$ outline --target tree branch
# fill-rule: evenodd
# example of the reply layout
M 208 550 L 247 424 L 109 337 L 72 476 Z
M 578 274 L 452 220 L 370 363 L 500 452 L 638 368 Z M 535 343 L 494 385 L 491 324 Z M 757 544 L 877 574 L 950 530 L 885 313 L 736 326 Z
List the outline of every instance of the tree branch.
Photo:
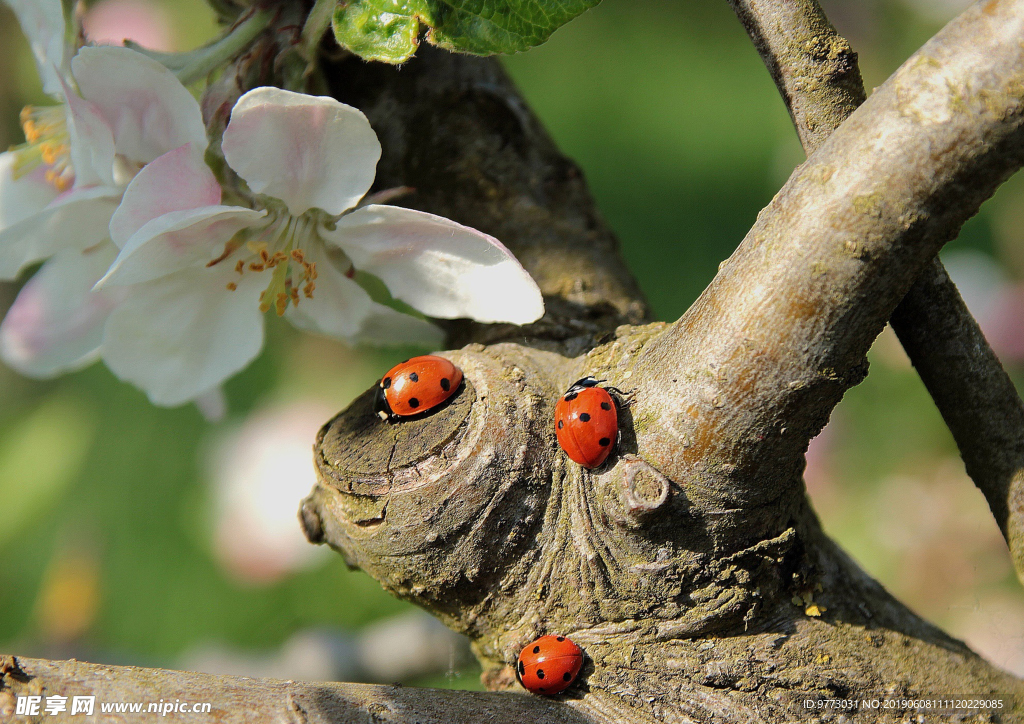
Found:
M 808 440 L 819 432 L 842 393 L 866 374 L 865 352 L 923 267 L 1006 177 L 1024 162 L 1022 122 L 1024 0 L 993 0 L 973 6 L 916 53 L 803 164 L 771 203 L 698 302 L 644 353 L 644 383 L 634 415 L 643 416 L 646 395 L 671 395 L 676 412 L 670 419 L 653 410 L 658 433 L 641 446 L 641 452 L 674 479 L 698 479 L 713 494 L 748 505 L 773 500 L 791 488 L 799 477 Z M 674 443 L 681 436 L 693 443 L 680 449 Z
M 1024 407 L 1012 383 L 938 259 L 934 260 L 919 282 L 914 284 L 890 321 L 953 434 L 972 479 L 985 496 L 1010 549 L 1017 574 L 1024 583 Z M 729 0 L 761 55 L 789 109 L 799 137 L 808 158 L 866 98 L 854 51 L 832 26 L 816 0 Z
M 401 724 L 473 724 L 490 721 L 526 721 L 547 724 L 584 724 L 592 721 L 559 702 L 539 697 L 499 692 L 475 692 L 347 683 L 312 683 L 216 675 L 122 666 L 106 666 L 73 661 L 61 662 L 0 655 L 0 720 L 13 720 L 18 696 L 65 696 L 67 711 L 56 716 L 43 715 L 46 722 L 82 722 L 82 714 L 70 714 L 73 696 L 95 696 L 95 720 L 165 721 L 168 713 L 146 713 L 150 703 L 211 703 L 209 715 L 188 713 L 183 716 L 229 724 L 248 724 L 252 722 L 285 722 L 291 724 L 353 724 L 371 721 Z M 101 703 L 143 703 L 142 714 L 102 715 Z
M 729 0 L 729 4 L 742 22 L 770 73 L 789 111 L 805 153 L 810 156 L 866 98 L 856 55 L 846 39 L 839 35 L 824 14 L 816 0 Z
M 1015 388 L 972 316 L 963 313 L 964 303 L 940 263 L 936 259 L 918 279 L 892 317 L 892 324 L 953 435 L 960 450 L 968 473 L 985 496 L 996 520 L 1008 543 L 1018 577 L 1024 582 L 1024 406 Z

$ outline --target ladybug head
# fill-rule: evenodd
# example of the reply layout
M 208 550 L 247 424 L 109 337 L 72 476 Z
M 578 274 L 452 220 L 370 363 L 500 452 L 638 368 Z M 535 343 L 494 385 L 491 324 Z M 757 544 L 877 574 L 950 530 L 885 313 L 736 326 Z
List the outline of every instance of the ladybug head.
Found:
M 384 389 L 379 383 L 375 390 L 373 401 L 373 411 L 383 420 L 389 422 L 394 422 L 394 415 L 385 395 Z
M 592 376 L 587 376 L 580 379 L 573 383 L 566 392 L 565 395 L 576 393 L 583 389 L 597 386 L 601 382 L 606 380 L 599 380 Z

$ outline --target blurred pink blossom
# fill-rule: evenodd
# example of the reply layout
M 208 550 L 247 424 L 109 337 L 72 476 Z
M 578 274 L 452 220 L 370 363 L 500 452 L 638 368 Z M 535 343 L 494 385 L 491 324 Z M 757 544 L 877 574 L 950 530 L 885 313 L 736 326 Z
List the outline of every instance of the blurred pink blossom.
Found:
M 333 409 L 319 402 L 303 401 L 264 409 L 253 414 L 237 429 L 218 443 L 212 469 L 215 503 L 214 552 L 224 567 L 235 576 L 250 583 L 272 583 L 288 574 L 321 563 L 328 551 L 309 544 L 301 530 L 297 516 L 301 501 L 317 482 L 310 444 L 324 420 L 330 417 Z
M 170 18 L 166 10 L 159 4 L 145 0 L 100 0 L 86 14 L 82 23 L 86 37 L 95 44 L 121 45 L 126 38 L 152 50 L 167 51 L 178 50 L 172 36 Z

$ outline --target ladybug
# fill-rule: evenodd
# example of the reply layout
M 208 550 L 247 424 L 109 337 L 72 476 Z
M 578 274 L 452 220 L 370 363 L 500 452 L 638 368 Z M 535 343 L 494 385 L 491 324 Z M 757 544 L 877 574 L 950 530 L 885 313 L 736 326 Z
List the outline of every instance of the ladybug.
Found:
M 534 693 L 549 695 L 557 694 L 570 686 L 578 675 L 583 663 L 583 650 L 566 636 L 547 635 L 539 638 L 525 647 L 519 655 L 516 669 L 518 678 L 525 688 Z
M 424 413 L 436 408 L 456 394 L 463 381 L 462 371 L 447 359 L 432 355 L 414 357 L 393 367 L 381 380 L 375 394 L 374 411 L 385 421 L 392 422 Z
M 557 402 L 555 408 L 555 432 L 559 444 L 571 460 L 587 468 L 596 468 L 605 461 L 612 450 L 618 434 L 618 422 L 616 405 L 610 393 L 605 389 L 597 386 L 600 381 L 589 376 L 576 381 Z

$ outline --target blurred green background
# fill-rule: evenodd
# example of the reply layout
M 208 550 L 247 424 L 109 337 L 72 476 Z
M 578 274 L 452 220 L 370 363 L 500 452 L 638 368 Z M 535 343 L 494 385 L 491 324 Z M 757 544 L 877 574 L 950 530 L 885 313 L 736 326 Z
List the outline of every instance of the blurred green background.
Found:
M 408 609 L 361 573 L 347 571 L 339 556 L 307 556 L 304 548 L 279 556 L 266 518 L 238 514 L 238 493 L 222 472 L 248 462 L 291 478 L 276 441 L 297 438 L 307 451 L 313 429 L 409 352 L 355 350 L 299 333 L 271 316 L 267 348 L 257 362 L 226 385 L 229 412 L 224 422 L 210 423 L 192 406 L 172 410 L 153 408 L 139 391 L 117 381 L 101 364 L 51 381 L 32 381 L 0 366 L 0 651 L 159 666 L 183 666 L 206 647 L 266 658 L 298 631 L 327 626 L 350 632 Z M 506 66 L 562 148 L 578 161 L 660 320 L 676 319 L 693 301 L 803 156 L 782 103 L 745 34 L 723 0 L 605 0 L 600 6 L 556 33 L 545 46 L 506 60 Z M 1013 576 L 1005 546 L 980 494 L 965 475 L 952 440 L 890 330 L 871 353 L 871 374 L 842 403 L 809 452 L 807 485 L 827 528 L 860 563 L 913 609 L 963 639 L 999 665 L 1024 676 L 1024 592 Z M 989 336 L 1015 376 L 1024 369 L 1024 183 L 1016 177 L 972 220 L 944 256 Z M 858 51 L 868 89 L 876 86 L 966 3 L 961 0 L 833 0 L 825 9 Z M 180 50 L 195 47 L 217 31 L 202 0 L 106 0 L 90 4 L 92 31 Z M 0 145 L 21 143 L 17 112 L 26 104 L 43 102 L 31 57 L 10 12 L 0 11 Z M 474 665 L 454 662 L 447 672 L 416 683 L 478 688 Z M 19 284 L 0 284 L 0 313 L 13 301 Z

